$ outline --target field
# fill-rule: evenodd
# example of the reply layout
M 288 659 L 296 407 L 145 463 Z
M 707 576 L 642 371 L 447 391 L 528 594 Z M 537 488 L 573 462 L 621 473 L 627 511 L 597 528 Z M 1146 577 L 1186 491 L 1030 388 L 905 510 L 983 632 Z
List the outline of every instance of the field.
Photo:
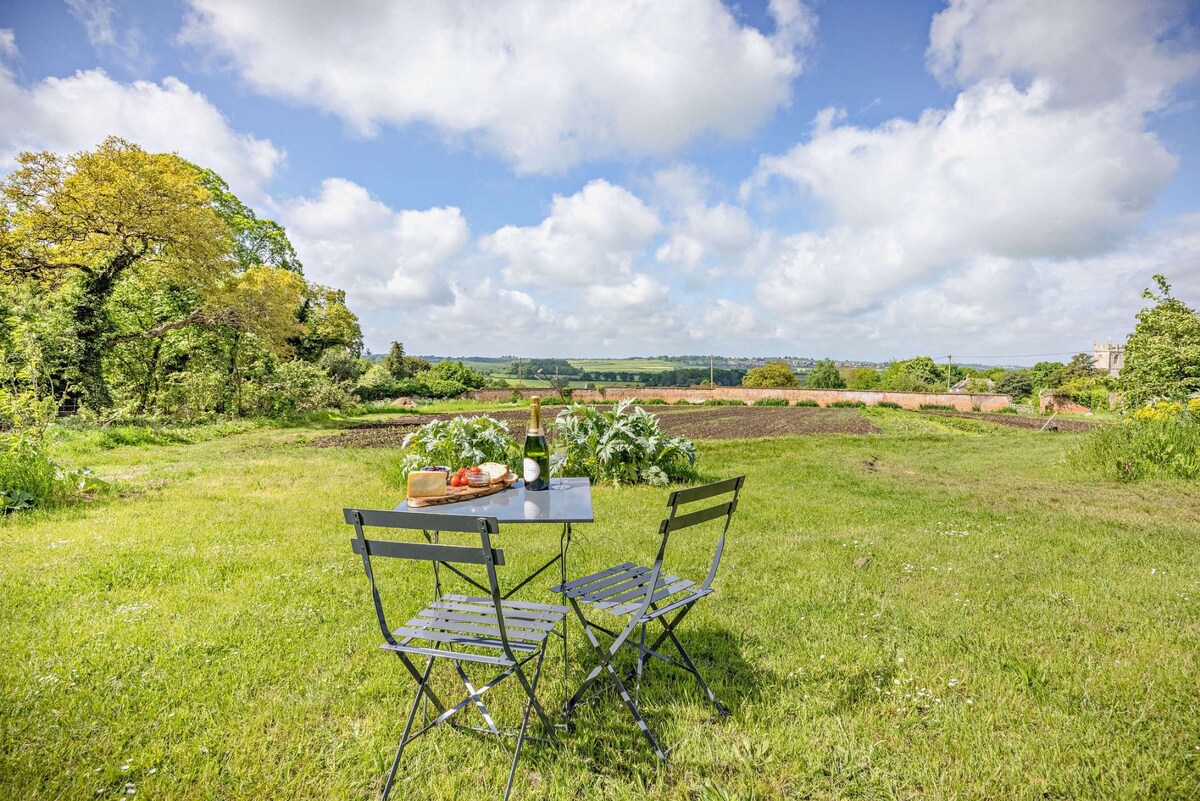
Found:
M 668 769 L 657 764 L 611 692 L 578 710 L 577 729 L 558 750 L 532 743 L 521 757 L 514 799 L 1193 798 L 1200 796 L 1200 664 L 1200 582 L 1196 544 L 1200 489 L 1187 483 L 1095 484 L 1063 463 L 1079 435 L 1008 429 L 992 422 L 879 410 L 827 410 L 862 420 L 875 432 L 699 441 L 700 467 L 706 477 L 748 475 L 714 594 L 681 627 L 682 638 L 733 715 L 715 721 L 694 686 L 660 666 L 650 667 L 642 703 L 666 743 L 681 742 Z M 381 652 L 369 591 L 339 511 L 347 504 L 386 508 L 398 502 L 390 448 L 309 447 L 359 420 L 297 428 L 234 430 L 221 438 L 183 432 L 183 441 L 121 446 L 109 437 L 70 435 L 60 447 L 65 458 L 90 465 L 119 489 L 78 507 L 0 521 L 0 797 L 26 799 L 141 797 L 181 799 L 368 798 L 377 792 L 395 748 L 413 687 L 396 660 Z M 410 747 L 396 799 L 498 798 L 508 769 L 504 750 L 491 741 L 442 729 Z M 574 575 L 626 559 L 651 560 L 665 492 L 654 488 L 595 488 L 596 523 L 577 527 L 569 571 Z M 396 618 L 428 600 L 427 575 L 386 568 L 378 575 L 386 604 Z M 500 532 L 509 562 L 525 568 L 558 546 L 557 529 L 532 527 Z M 667 561 L 686 575 L 704 570 L 712 540 L 678 537 Z M 503 723 L 517 720 L 518 694 L 505 685 L 488 695 Z M 566 691 L 554 653 L 539 694 L 554 707 Z M 573 682 L 587 656 L 575 629 L 572 641 Z M 728 408 L 664 413 L 667 422 Z
M 586 372 L 659 372 L 681 368 L 685 365 L 664 360 L 654 359 L 645 359 L 628 358 L 624 359 L 568 359 L 570 364 Z

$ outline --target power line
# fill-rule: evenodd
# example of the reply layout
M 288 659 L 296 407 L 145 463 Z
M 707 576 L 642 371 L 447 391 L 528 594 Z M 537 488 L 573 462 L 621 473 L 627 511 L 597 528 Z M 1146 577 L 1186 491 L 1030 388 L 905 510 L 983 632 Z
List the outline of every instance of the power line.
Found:
M 961 364 L 963 359 L 979 360 L 1004 359 L 1013 358 L 1028 358 L 1049 356 L 1073 355 L 1086 352 L 1086 350 L 1073 350 L 1071 351 L 1057 352 L 1053 353 L 1023 354 L 981 357 L 975 356 L 959 356 Z

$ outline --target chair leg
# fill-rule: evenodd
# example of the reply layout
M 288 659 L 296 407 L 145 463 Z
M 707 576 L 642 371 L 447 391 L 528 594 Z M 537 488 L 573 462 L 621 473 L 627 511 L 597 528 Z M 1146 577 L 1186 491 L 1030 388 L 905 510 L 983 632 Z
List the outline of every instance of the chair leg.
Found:
M 679 653 L 687 669 L 696 679 L 717 711 L 718 715 L 725 716 L 730 713 L 718 700 L 689 655 L 674 633 L 674 628 L 683 617 L 682 612 L 668 625 L 664 620 L 665 631 L 663 637 L 669 638 Z M 685 607 L 684 612 L 692 607 Z M 657 641 L 661 643 L 662 637 Z
M 426 691 L 426 687 L 434 661 L 433 657 L 429 657 L 424 672 L 421 676 L 416 694 L 411 707 L 400 743 L 382 790 L 381 801 L 387 801 L 402 754 L 408 741 L 408 737 L 411 731 L 417 709 Z
M 639 728 L 650 744 L 657 757 L 665 762 L 667 757 L 649 728 L 623 682 L 612 664 L 612 660 L 633 627 L 629 626 L 607 651 L 603 648 L 572 598 L 572 603 L 583 622 L 584 632 L 592 647 L 600 663 L 593 673 L 607 671 L 621 698 L 633 716 Z M 585 689 L 589 681 L 575 694 L 578 698 Z M 577 701 L 575 697 L 571 701 Z
M 506 785 L 503 800 L 508 801 L 511 791 L 520 754 L 526 733 L 532 705 L 535 701 L 536 690 L 540 677 L 545 651 L 544 643 L 537 662 L 532 683 L 532 693 L 526 703 L 521 724 L 514 751 L 512 764 Z

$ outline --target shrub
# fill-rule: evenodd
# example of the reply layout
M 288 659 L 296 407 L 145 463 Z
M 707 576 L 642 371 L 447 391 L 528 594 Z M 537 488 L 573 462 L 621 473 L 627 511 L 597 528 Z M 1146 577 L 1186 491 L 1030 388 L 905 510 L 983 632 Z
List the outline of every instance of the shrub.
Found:
M 652 398 L 641 399 L 637 399 L 637 404 L 644 406 L 669 405 L 664 398 L 650 397 Z
M 925 403 L 919 405 L 919 410 L 932 411 L 956 411 L 956 407 L 950 405 L 944 404 Z
M 777 397 L 765 397 L 756 400 L 751 404 L 752 406 L 771 407 L 785 407 L 789 405 L 788 399 Z
M 744 401 L 733 399 L 710 398 L 703 401 L 701 405 L 710 406 L 743 406 L 747 405 Z
M 693 402 L 685 399 L 681 399 L 673 402 L 671 405 L 677 405 L 675 406 L 684 405 L 694 405 Z
M 610 482 L 616 485 L 643 483 L 661 487 L 673 481 L 694 480 L 696 454 L 694 444 L 685 438 L 665 436 L 661 430 L 658 417 L 639 407 L 629 411 L 634 401 L 626 399 L 607 412 L 577 403 L 559 412 L 554 422 L 555 436 L 564 438 L 567 443 L 567 456 L 563 468 L 563 475 L 585 475 L 598 482 Z
M 813 388 L 830 388 L 837 389 L 846 387 L 845 381 L 833 360 L 829 359 L 818 360 L 814 367 L 806 376 L 805 386 Z
M 31 391 L 12 393 L 0 388 L 0 420 L 6 428 L 0 432 L 0 514 L 52 506 L 67 500 L 76 493 L 100 484 L 86 469 L 70 471 L 64 469 L 48 456 L 46 439 L 50 424 L 56 418 L 58 406 L 53 398 L 39 398 Z
M 851 371 L 850 379 L 847 383 L 848 388 L 858 390 L 868 390 L 878 388 L 880 381 L 880 375 L 879 371 L 873 368 L 865 367 L 863 368 L 857 368 Z
M 746 387 L 767 387 L 774 388 L 799 387 L 799 381 L 787 362 L 780 360 L 758 367 L 752 368 L 743 376 L 742 385 Z
M 278 365 L 272 374 L 260 384 L 248 382 L 244 385 L 243 404 L 247 409 L 269 417 L 285 417 L 320 410 L 347 407 L 353 402 L 350 397 L 319 365 L 299 360 L 292 360 Z
M 1010 406 L 996 410 L 992 413 L 1001 414 L 1009 414 L 1014 415 L 1018 414 L 1018 410 L 1015 408 Z
M 898 410 L 903 408 L 898 403 L 890 401 L 881 401 L 876 404 L 877 407 L 883 408 L 896 409 Z
M 402 443 L 402 457 L 399 468 L 400 478 L 403 482 L 409 473 L 429 465 L 443 465 L 455 469 L 491 461 L 514 465 L 517 454 L 517 447 L 506 423 L 487 416 L 475 416 L 432 421 L 406 436 Z
M 834 408 L 861 408 L 866 406 L 865 402 L 856 400 L 840 400 L 838 401 L 834 401 L 828 404 L 829 407 Z
M 820 407 L 820 404 L 814 400 L 810 399 L 802 399 L 795 402 L 794 406 L 799 407 Z
M 1093 429 L 1071 456 L 1071 462 L 1080 468 L 1122 481 L 1132 481 L 1151 477 L 1200 478 L 1200 417 L 1183 411 L 1181 404 L 1168 404 L 1180 408 L 1178 413 L 1173 409 L 1132 416 L 1115 425 L 1100 426 Z

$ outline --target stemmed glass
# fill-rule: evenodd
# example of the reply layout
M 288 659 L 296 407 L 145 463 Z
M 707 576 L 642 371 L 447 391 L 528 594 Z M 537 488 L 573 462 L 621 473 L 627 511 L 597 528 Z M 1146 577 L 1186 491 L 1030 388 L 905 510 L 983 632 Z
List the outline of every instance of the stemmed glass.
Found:
M 557 489 L 564 489 L 566 485 L 565 478 L 562 474 L 566 462 L 568 457 L 568 443 L 566 438 L 558 433 L 553 440 L 551 458 L 550 456 L 551 474 L 552 479 L 557 472 L 558 476 Z

